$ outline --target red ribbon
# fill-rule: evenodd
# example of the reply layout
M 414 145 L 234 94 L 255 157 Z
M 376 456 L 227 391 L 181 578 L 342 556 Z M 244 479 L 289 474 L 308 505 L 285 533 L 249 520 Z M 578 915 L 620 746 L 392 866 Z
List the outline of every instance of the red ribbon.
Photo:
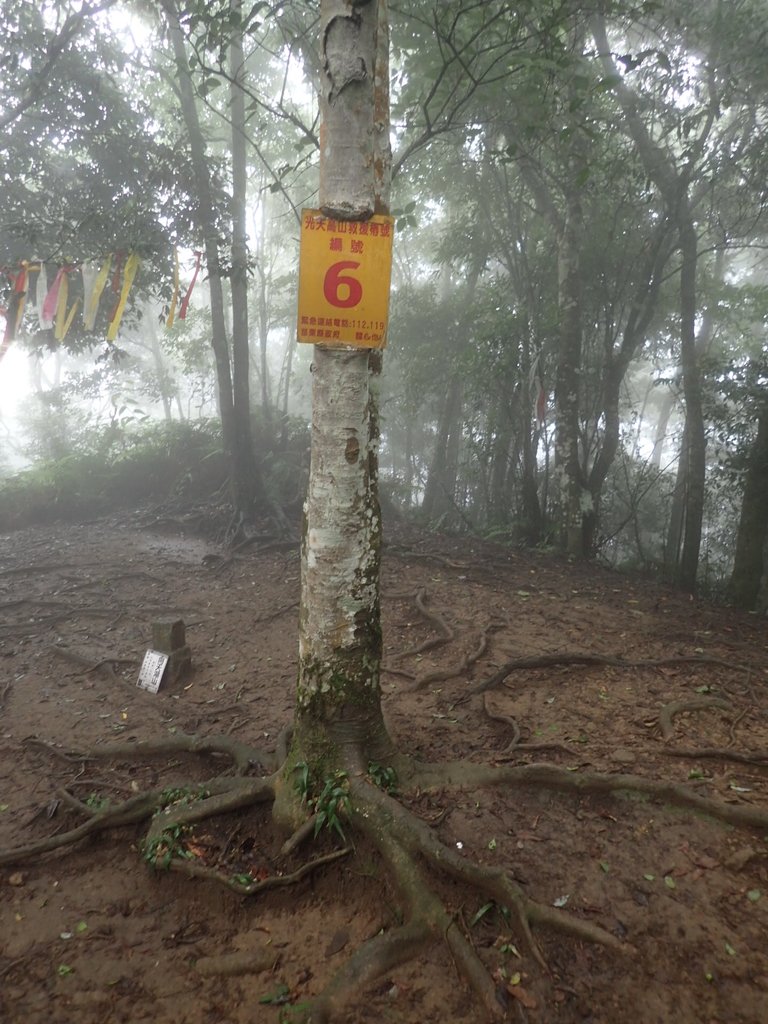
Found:
M 189 303 L 192 292 L 197 279 L 201 264 L 202 252 L 198 251 L 195 254 L 196 258 L 196 262 L 192 280 L 180 307 L 179 315 L 179 319 L 185 320 Z

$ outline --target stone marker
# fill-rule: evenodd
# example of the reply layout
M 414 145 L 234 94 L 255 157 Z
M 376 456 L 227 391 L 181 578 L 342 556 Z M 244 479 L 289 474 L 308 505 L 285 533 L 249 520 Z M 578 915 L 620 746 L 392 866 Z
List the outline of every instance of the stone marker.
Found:
M 185 625 L 182 619 L 172 621 L 162 620 L 152 622 L 152 648 L 169 656 L 166 672 L 168 682 L 174 683 L 189 671 L 191 664 L 191 648 L 186 644 Z

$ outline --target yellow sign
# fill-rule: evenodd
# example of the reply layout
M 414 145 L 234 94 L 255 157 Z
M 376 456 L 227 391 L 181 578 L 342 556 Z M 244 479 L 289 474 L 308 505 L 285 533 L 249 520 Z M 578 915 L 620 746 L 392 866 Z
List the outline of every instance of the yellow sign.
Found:
M 386 341 L 392 257 L 393 217 L 375 216 L 366 221 L 342 221 L 325 217 L 320 211 L 304 209 L 302 215 L 299 285 L 298 341 L 334 347 L 384 348 Z

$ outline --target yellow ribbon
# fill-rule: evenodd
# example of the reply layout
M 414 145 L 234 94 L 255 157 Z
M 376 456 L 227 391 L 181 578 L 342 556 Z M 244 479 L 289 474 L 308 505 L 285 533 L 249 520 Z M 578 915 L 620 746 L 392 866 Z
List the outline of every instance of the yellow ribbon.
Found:
M 178 248 L 174 248 L 173 294 L 168 316 L 165 324 L 168 328 L 173 327 L 180 290 L 179 259 Z
M 70 328 L 80 304 L 80 298 L 78 297 L 72 306 L 67 316 L 63 326 L 63 332 L 60 340 L 62 340 L 67 334 Z
M 54 336 L 55 340 L 60 341 L 64 338 L 66 332 L 67 316 L 68 288 L 68 273 L 63 273 L 61 277 L 57 299 L 54 328 Z
M 84 313 L 84 326 L 86 330 L 93 330 L 97 314 L 99 301 L 107 282 L 113 256 L 109 255 L 105 259 L 94 281 L 93 288 L 89 297 L 87 307 Z
M 138 268 L 139 262 L 139 258 L 137 254 L 133 253 L 127 259 L 124 272 L 123 283 L 120 298 L 113 318 L 109 326 L 107 333 L 107 340 L 112 343 L 116 338 L 125 308 L 130 290 Z

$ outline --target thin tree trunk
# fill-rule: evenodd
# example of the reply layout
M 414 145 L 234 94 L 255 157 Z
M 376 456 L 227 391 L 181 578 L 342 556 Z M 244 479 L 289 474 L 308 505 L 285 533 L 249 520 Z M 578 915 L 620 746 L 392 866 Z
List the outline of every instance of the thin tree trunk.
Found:
M 571 188 L 567 196 L 568 208 L 558 243 L 558 301 L 560 322 L 555 390 L 556 428 L 555 465 L 559 488 L 561 544 L 568 553 L 577 557 L 584 556 L 582 530 L 583 516 L 590 509 L 584 500 L 582 475 L 579 457 L 579 420 L 582 338 L 582 289 L 580 259 L 580 243 L 582 227 L 581 208 L 577 193 Z
M 178 9 L 175 0 L 164 0 L 164 9 L 168 18 L 170 37 L 176 63 L 181 110 L 189 142 L 191 159 L 199 203 L 197 213 L 198 226 L 203 236 L 210 297 L 212 332 L 211 338 L 216 372 L 218 409 L 221 420 L 224 446 L 232 461 L 234 456 L 236 437 L 229 345 L 227 336 L 219 252 L 219 237 L 216 225 L 215 207 L 210 184 L 210 171 L 204 138 L 200 125 L 184 40 L 180 25 Z
M 492 447 L 487 517 L 490 527 L 505 527 L 509 521 L 509 509 L 507 504 L 508 490 L 507 484 L 511 462 L 510 455 L 510 448 L 512 444 L 513 426 L 505 396 L 497 398 L 494 418 L 495 426 L 490 428 L 494 436 Z
M 173 419 L 171 403 L 174 395 L 178 396 L 178 389 L 174 386 L 169 388 L 169 375 L 162 354 L 159 343 L 158 335 L 153 315 L 142 317 L 142 327 L 148 337 L 158 383 L 164 414 L 164 419 L 168 424 Z
M 729 587 L 729 596 L 734 603 L 745 609 L 753 609 L 756 605 L 763 577 L 768 567 L 765 561 L 766 543 L 768 539 L 768 395 L 764 395 L 759 409 L 757 433 L 749 457 L 737 539 L 734 565 Z
M 706 447 L 701 381 L 695 335 L 696 299 L 696 279 L 698 240 L 690 213 L 684 215 L 686 222 L 681 229 L 681 252 L 682 258 L 680 284 L 681 322 L 681 357 L 686 415 L 684 435 L 684 447 L 681 452 L 678 472 L 683 474 L 685 493 L 685 503 L 682 521 L 683 533 L 677 577 L 678 583 L 687 590 L 695 589 L 701 539 L 705 493 Z
M 447 395 L 442 409 L 434 452 L 427 479 L 421 513 L 429 520 L 436 520 L 454 511 L 455 505 L 455 494 L 457 470 L 457 460 L 450 455 L 457 451 L 457 435 L 461 429 L 461 416 L 463 389 L 462 374 L 456 373 L 451 379 Z
M 231 286 L 232 316 L 233 406 L 235 435 L 234 439 L 232 491 L 235 511 L 248 522 L 253 518 L 255 500 L 262 490 L 253 446 L 250 405 L 250 366 L 248 300 L 247 193 L 247 163 L 245 125 L 245 96 L 241 80 L 244 70 L 244 61 L 241 31 L 234 29 L 230 41 L 230 57 L 231 71 L 230 104 L 233 191 L 232 198 L 233 216 Z M 240 10 L 240 0 L 236 0 L 233 9 Z

